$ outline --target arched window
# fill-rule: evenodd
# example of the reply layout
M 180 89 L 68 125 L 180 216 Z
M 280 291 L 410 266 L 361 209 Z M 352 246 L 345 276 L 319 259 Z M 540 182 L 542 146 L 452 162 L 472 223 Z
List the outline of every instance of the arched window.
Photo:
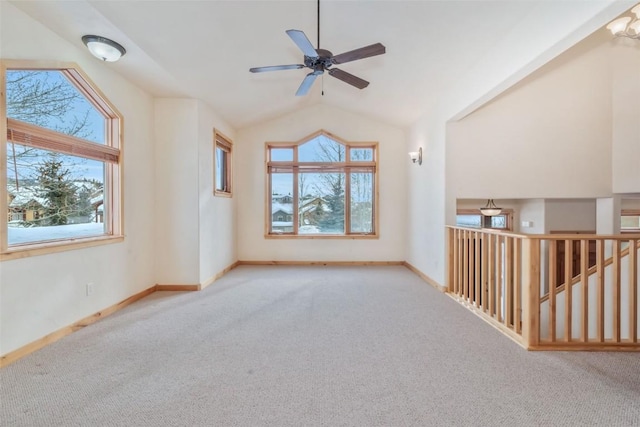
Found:
M 115 109 L 76 66 L 44 68 L 31 66 L 23 61 L 4 61 L 1 68 L 5 83 L 2 104 L 6 106 L 1 117 L 2 133 L 6 138 L 0 149 L 6 165 L 6 175 L 2 177 L 0 205 L 7 212 L 25 208 L 28 215 L 18 220 L 10 219 L 2 225 L 2 258 L 10 258 L 12 253 L 25 250 L 44 249 L 61 246 L 84 244 L 121 236 L 121 118 Z
M 295 143 L 267 143 L 268 202 L 266 215 L 269 219 L 273 210 L 280 202 L 276 196 L 283 194 L 292 194 L 293 228 L 290 232 L 285 233 L 273 227 L 272 222 L 268 225 L 267 236 L 314 236 L 377 237 L 377 143 L 373 142 L 354 143 L 345 141 L 325 131 L 319 131 Z

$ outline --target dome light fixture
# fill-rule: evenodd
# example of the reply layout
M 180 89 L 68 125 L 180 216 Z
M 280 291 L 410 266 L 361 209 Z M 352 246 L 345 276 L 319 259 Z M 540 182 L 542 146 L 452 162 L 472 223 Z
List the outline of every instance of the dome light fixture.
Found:
M 606 28 L 610 30 L 613 35 L 617 37 L 625 37 L 640 40 L 640 3 L 631 9 L 631 13 L 635 14 L 636 18 L 626 16 L 620 17 L 609 23 Z
M 494 216 L 499 215 L 502 211 L 502 209 L 496 206 L 493 200 L 494 199 L 488 199 L 487 203 L 484 207 L 480 208 L 480 212 L 485 216 Z
M 91 54 L 101 60 L 108 62 L 115 62 L 125 55 L 126 51 L 124 47 L 118 43 L 114 41 L 104 37 L 93 35 L 84 35 L 82 38 L 83 43 L 86 45 Z

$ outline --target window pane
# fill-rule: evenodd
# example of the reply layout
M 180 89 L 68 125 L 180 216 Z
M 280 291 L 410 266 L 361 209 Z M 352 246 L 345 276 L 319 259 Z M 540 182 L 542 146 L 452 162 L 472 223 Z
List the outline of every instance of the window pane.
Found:
M 481 228 L 481 215 L 467 214 L 458 214 L 456 217 L 456 226 L 470 227 Z
M 299 146 L 298 151 L 298 162 L 345 162 L 345 146 L 323 135 L 319 135 L 308 142 Z
M 293 148 L 270 148 L 270 161 L 293 161 Z
M 105 166 L 103 162 L 32 148 L 21 145 L 8 143 L 7 148 L 8 231 L 8 245 L 12 245 L 59 239 L 64 239 L 93 236 L 105 234 L 104 184 Z
M 216 147 L 216 190 L 221 191 L 227 191 L 227 173 L 226 169 L 227 165 L 227 157 L 228 153 L 220 147 Z
M 7 117 L 19 120 L 101 144 L 105 144 L 105 118 L 78 90 L 60 71 L 35 70 L 6 70 Z
M 640 229 L 640 215 L 626 215 L 621 217 L 621 229 L 625 230 L 626 228 L 627 230 L 632 229 L 630 230 Z
M 494 228 L 506 228 L 507 226 L 506 216 L 502 215 L 497 215 L 499 216 L 492 216 L 491 219 L 491 227 Z
M 299 190 L 301 195 L 298 208 L 299 222 L 299 234 L 312 234 L 316 233 L 327 234 L 344 234 L 344 209 L 345 173 L 300 173 L 299 178 Z M 304 181 L 305 190 L 301 188 Z
M 293 225 L 293 174 L 289 173 L 275 173 L 270 175 L 272 192 L 271 199 L 271 233 L 293 233 Z
M 351 186 L 350 221 L 351 232 L 356 233 L 373 233 L 373 173 L 353 173 L 351 176 Z
M 351 148 L 350 153 L 350 161 L 373 161 L 373 148 Z

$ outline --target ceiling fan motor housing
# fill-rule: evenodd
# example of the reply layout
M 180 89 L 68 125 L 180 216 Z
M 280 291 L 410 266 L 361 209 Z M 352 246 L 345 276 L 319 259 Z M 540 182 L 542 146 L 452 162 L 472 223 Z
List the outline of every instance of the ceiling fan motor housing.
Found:
M 318 71 L 323 71 L 327 69 L 333 65 L 332 59 L 333 55 L 330 51 L 323 49 L 317 49 L 316 51 L 319 57 L 314 57 L 304 56 L 304 62 L 305 66 L 312 69 L 317 72 Z

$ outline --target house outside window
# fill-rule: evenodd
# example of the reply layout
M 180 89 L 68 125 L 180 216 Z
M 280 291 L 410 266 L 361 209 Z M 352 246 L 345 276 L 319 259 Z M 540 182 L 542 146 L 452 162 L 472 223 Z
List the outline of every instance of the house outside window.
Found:
M 377 142 L 357 143 L 347 142 L 325 131 L 319 131 L 295 143 L 266 143 L 268 197 L 266 209 L 267 221 L 266 236 L 271 237 L 315 237 L 340 237 L 355 238 L 377 237 L 378 200 L 377 193 Z M 274 214 L 284 214 L 282 218 Z
M 9 259 L 19 252 L 27 250 L 34 254 L 60 250 L 88 243 L 95 244 L 122 237 L 121 188 L 121 119 L 117 111 L 74 64 L 46 68 L 36 67 L 25 61 L 1 61 L 5 87 L 1 101 L 3 105 L 0 130 L 7 139 L 0 146 L 0 155 L 5 157 L 6 173 L 0 179 L 0 208 L 8 213 L 6 222 L 2 223 L 0 244 L 2 259 Z M 99 198 L 107 207 L 102 221 L 96 221 L 90 200 Z
M 214 128 L 214 195 L 225 197 L 232 197 L 232 172 L 231 168 L 232 162 L 232 141 Z

